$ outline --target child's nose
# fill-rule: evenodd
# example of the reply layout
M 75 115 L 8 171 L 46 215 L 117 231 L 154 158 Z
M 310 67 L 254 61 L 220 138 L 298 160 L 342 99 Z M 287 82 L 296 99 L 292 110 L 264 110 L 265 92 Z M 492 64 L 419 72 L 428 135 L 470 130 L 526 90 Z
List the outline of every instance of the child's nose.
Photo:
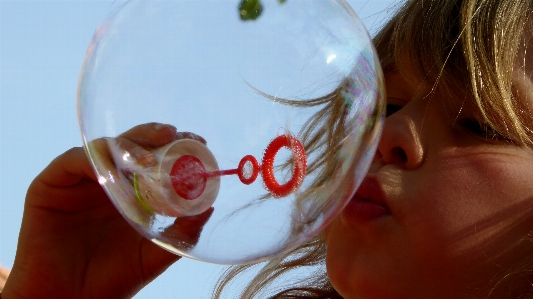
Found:
M 407 115 L 399 113 L 397 113 L 386 118 L 381 139 L 378 145 L 378 149 L 377 156 L 381 156 L 382 161 L 386 164 L 393 163 L 407 169 L 413 169 L 419 167 L 422 163 L 424 159 L 424 151 L 420 136 L 419 129 L 414 120 Z

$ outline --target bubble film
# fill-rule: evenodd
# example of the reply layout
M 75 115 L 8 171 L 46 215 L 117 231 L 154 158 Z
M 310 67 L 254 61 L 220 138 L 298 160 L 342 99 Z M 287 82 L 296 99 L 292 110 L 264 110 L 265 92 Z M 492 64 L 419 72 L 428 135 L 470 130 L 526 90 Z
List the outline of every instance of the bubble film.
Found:
M 116 207 L 133 227 L 153 242 L 177 254 L 204 261 L 223 264 L 241 264 L 261 261 L 292 250 L 320 232 L 342 209 L 353 195 L 367 171 L 377 145 L 383 120 L 384 94 L 381 70 L 368 34 L 353 10 L 342 0 L 221 0 L 130 1 L 117 3 L 108 17 L 99 25 L 89 46 L 81 73 L 78 94 L 78 114 L 85 147 L 101 183 Z

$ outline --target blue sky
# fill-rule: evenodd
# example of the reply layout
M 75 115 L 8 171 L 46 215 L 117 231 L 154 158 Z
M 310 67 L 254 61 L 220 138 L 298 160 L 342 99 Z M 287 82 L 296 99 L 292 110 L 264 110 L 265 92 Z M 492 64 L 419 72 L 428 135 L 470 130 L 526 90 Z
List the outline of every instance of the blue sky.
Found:
M 82 145 L 76 112 L 76 90 L 79 73 L 87 47 L 97 26 L 109 11 L 113 1 L 104 0 L 94 1 L 48 1 L 0 0 L 0 264 L 11 268 L 15 257 L 17 238 L 22 216 L 25 192 L 32 179 L 55 157 L 69 148 Z M 134 298 L 210 298 L 210 292 L 219 275 L 226 267 L 182 259 Z M 347 0 L 372 33 L 391 14 L 386 10 L 394 4 L 393 0 Z

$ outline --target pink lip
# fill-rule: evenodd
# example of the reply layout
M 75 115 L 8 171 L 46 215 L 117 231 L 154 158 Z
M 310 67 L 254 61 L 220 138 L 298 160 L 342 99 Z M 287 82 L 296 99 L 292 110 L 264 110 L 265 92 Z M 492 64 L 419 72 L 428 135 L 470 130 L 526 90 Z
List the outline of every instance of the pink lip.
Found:
M 343 217 L 347 222 L 358 224 L 367 223 L 387 215 L 391 214 L 386 204 L 385 195 L 377 179 L 372 177 L 366 177 L 363 181 L 358 190 L 343 211 Z

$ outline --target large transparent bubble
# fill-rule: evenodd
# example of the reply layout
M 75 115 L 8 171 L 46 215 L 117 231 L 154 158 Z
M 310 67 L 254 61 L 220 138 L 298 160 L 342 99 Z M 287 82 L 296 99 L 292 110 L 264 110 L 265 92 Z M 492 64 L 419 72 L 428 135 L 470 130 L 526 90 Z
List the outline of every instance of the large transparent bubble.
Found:
M 342 0 L 174 0 L 170 1 L 131 1 L 122 3 L 100 24 L 88 49 L 80 79 L 78 100 L 79 118 L 85 146 L 101 183 L 120 212 L 143 235 L 163 247 L 177 254 L 213 263 L 238 264 L 264 260 L 291 250 L 317 234 L 340 212 L 353 194 L 367 171 L 377 145 L 383 119 L 384 95 L 381 70 L 367 31 L 352 9 Z

